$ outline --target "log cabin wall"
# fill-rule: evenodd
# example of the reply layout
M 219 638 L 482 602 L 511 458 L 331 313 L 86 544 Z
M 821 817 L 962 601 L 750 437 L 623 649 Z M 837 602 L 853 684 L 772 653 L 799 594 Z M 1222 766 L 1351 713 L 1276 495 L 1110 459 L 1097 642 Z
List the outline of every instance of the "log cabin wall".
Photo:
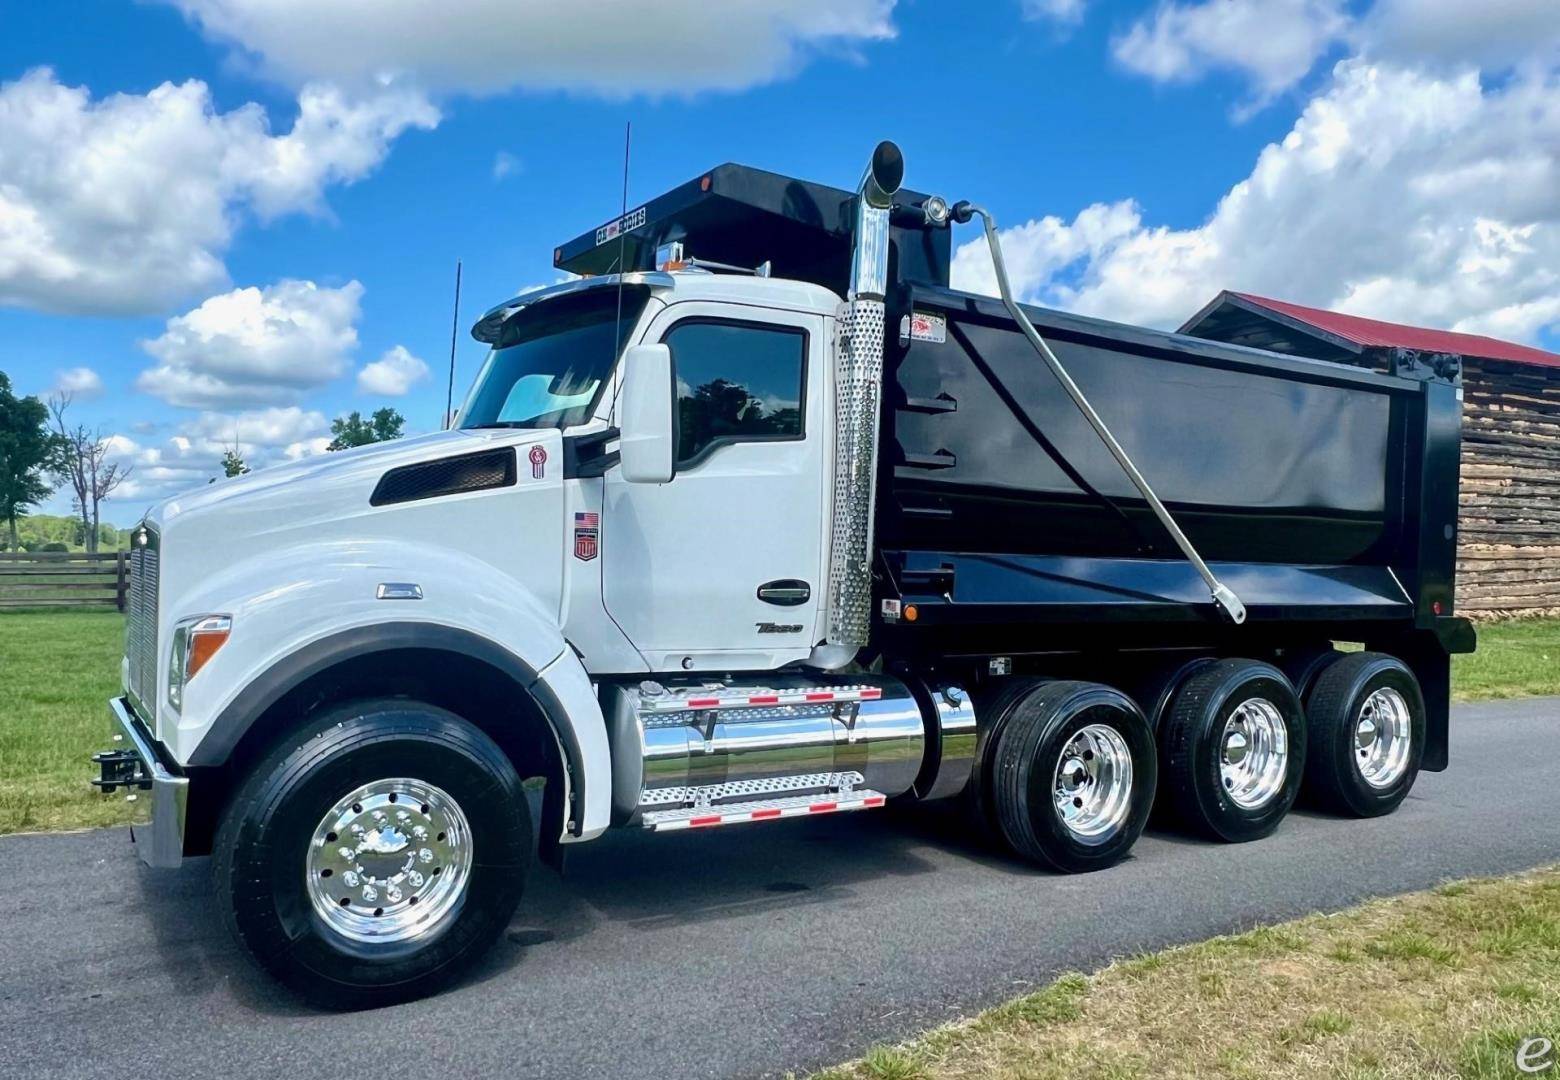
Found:
M 1478 619 L 1531 615 L 1560 615 L 1560 370 L 1467 357 L 1464 364 L 1464 404 L 1461 464 L 1457 596 L 1458 613 Z

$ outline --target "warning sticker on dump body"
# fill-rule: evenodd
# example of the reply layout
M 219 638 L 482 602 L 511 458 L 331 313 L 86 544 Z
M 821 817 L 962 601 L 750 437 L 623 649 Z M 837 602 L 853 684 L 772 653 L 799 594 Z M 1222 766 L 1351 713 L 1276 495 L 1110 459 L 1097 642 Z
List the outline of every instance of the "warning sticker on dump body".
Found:
M 914 311 L 908 318 L 909 324 L 909 336 L 911 340 L 941 343 L 946 342 L 946 320 L 944 316 Z

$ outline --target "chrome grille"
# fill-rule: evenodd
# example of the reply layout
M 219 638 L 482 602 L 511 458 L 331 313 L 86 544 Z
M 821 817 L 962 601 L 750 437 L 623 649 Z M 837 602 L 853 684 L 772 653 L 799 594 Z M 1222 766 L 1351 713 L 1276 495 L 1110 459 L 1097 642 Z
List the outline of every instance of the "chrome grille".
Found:
M 155 719 L 157 702 L 159 538 L 157 534 L 144 526 L 134 533 L 128 561 L 126 656 L 128 662 L 129 692 L 148 718 Z

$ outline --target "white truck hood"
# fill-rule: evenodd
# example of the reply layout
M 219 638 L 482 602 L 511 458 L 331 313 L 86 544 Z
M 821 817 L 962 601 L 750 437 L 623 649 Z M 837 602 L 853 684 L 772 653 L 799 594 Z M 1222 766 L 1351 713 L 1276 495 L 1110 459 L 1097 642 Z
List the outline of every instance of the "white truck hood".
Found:
M 232 478 L 224 478 L 165 500 L 149 509 L 144 519 L 160 532 L 176 520 L 213 511 L 246 511 L 259 502 L 289 503 L 298 498 L 305 504 L 315 501 L 310 497 L 365 485 L 370 490 L 385 471 L 396 466 L 472 451 L 495 435 L 513 434 L 499 431 L 472 432 L 453 430 L 374 444 L 343 451 L 318 454 Z M 295 505 L 289 514 L 289 524 L 296 524 L 301 505 Z

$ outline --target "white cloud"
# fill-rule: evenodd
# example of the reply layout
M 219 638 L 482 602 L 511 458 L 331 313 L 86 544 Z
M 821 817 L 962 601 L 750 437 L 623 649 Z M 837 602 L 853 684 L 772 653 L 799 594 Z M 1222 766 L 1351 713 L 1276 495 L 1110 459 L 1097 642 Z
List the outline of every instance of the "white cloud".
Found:
M 1529 60 L 1560 61 L 1560 9 L 1554 0 L 1425 0 L 1378 0 L 1363 21 L 1362 33 L 1375 56 L 1474 64 L 1491 71 Z
M 300 0 L 170 0 L 210 36 L 247 50 L 271 74 L 292 84 L 323 80 L 351 86 L 369 85 L 386 74 L 406 74 L 432 90 L 489 93 L 515 88 L 580 91 L 618 97 L 640 92 L 682 95 L 704 90 L 737 90 L 792 74 L 820 50 L 847 50 L 861 43 L 892 38 L 892 0 L 666 0 L 649 8 L 639 0 L 601 0 L 573 6 L 512 0 L 464 0 L 458 11 L 422 0 L 334 0 L 325 4 Z
M 1141 229 L 1141 218 L 1135 202 L 1125 200 L 1111 204 L 1094 204 L 1081 211 L 1070 224 L 1052 215 L 1001 231 L 1004 258 L 1014 289 L 1024 282 L 1024 291 L 1032 293 L 1037 283 L 1046 282 L 1081 260 L 1093 262 L 1122 239 Z M 995 295 L 998 289 L 986 243 L 983 239 L 960 246 L 955 253 L 951 274 L 958 288 Z
M 1015 253 L 1014 285 L 1029 300 L 1114 319 L 1177 326 L 1223 287 L 1382 318 L 1531 340 L 1547 327 L 1560 329 L 1560 72 L 1527 72 L 1485 87 L 1475 72 L 1439 75 L 1356 59 L 1339 63 L 1325 92 L 1310 102 L 1284 139 L 1263 149 L 1250 176 L 1229 190 L 1205 224 L 1178 230 L 1146 223 L 1132 204 L 1090 206 L 1069 224 L 1050 217 L 1003 232 Z M 990 290 L 983 239 L 962 245 L 955 259 L 958 285 Z
M 1115 59 L 1128 69 L 1159 82 L 1193 81 L 1211 70 L 1230 70 L 1247 77 L 1256 98 L 1248 107 L 1262 104 L 1301 80 L 1321 56 L 1343 36 L 1351 23 L 1341 0 L 1202 0 L 1186 3 L 1163 0 L 1151 17 L 1142 18 L 1111 43 Z
M 507 151 L 500 151 L 496 153 L 492 167 L 492 177 L 496 182 L 523 171 L 523 165 L 519 158 Z
M 103 392 L 103 383 L 98 373 L 87 367 L 81 366 L 65 370 L 58 373 L 51 392 L 55 394 L 67 394 L 79 399 L 95 397 Z
M 207 411 L 180 429 L 181 435 L 192 442 L 194 448 L 223 449 L 236 445 L 244 454 L 261 454 L 269 450 L 277 450 L 324 433 L 329 428 L 323 413 L 293 406 L 247 411 L 229 415 Z
M 205 485 L 210 479 L 223 476 L 222 457 L 230 449 L 236 449 L 251 470 L 323 451 L 329 440 L 327 419 L 319 412 L 290 407 L 255 410 L 233 414 L 204 413 L 180 427 L 177 433 L 156 444 L 117 434 L 109 438 L 110 458 L 131 466 L 134 470 L 114 498 L 144 504 Z
M 304 390 L 320 386 L 343 373 L 357 341 L 356 325 L 363 288 L 356 280 L 338 288 L 322 287 L 310 281 L 285 280 L 263 288 L 247 287 L 210 297 L 194 310 L 168 320 L 164 334 L 140 344 L 158 363 L 140 374 L 136 387 L 177 406 L 220 407 L 295 401 Z
M 1052 21 L 1062 24 L 1075 24 L 1082 21 L 1088 0 L 1022 0 L 1022 13 L 1025 20 L 1038 21 Z
M 357 374 L 357 385 L 359 390 L 366 393 L 388 396 L 403 396 L 408 393 L 413 385 L 429 376 L 429 367 L 425 362 L 408 351 L 404 346 L 397 345 L 384 353 L 378 360 L 365 365 Z
M 227 283 L 223 255 L 247 212 L 264 219 L 294 212 L 320 212 L 326 187 L 359 179 L 379 165 L 393 139 L 408 127 L 432 128 L 439 115 L 419 92 L 380 85 L 355 97 L 325 86 L 304 86 L 299 93 L 297 116 L 287 134 L 272 134 L 266 112 L 255 103 L 219 113 L 204 82 L 165 83 L 145 94 L 117 94 L 94 100 L 86 88 L 61 85 L 51 70 L 39 68 L 0 86 L 0 304 L 75 314 L 145 314 Z

